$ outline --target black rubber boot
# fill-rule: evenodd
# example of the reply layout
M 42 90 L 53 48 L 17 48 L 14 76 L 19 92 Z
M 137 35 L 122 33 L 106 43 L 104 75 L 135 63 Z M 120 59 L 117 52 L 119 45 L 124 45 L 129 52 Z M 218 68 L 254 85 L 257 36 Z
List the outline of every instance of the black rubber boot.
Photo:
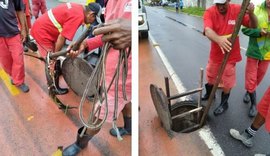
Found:
M 207 83 L 205 85 L 206 92 L 204 96 L 202 97 L 202 101 L 208 100 L 208 99 L 210 96 L 211 92 L 213 88 L 213 85 L 211 85 Z M 215 98 L 215 97 L 214 96 L 214 98 Z
M 222 92 L 221 101 L 220 105 L 214 110 L 214 115 L 216 115 L 216 116 L 221 114 L 226 110 L 228 109 L 228 101 L 230 94 L 231 93 L 225 94 L 223 93 L 225 92 Z
M 62 95 L 68 93 L 68 89 L 66 88 L 60 88 L 59 83 L 59 78 L 61 74 L 61 71 L 60 62 L 61 64 L 60 60 L 57 60 L 55 64 L 55 75 L 54 73 L 55 81 L 55 94 L 58 95 Z
M 256 104 L 256 91 L 252 92 L 254 93 L 249 93 L 251 104 L 249 111 L 249 117 L 255 117 L 257 113 Z
M 248 91 L 247 91 L 244 96 L 243 98 L 243 102 L 247 104 L 250 102 L 250 97 Z
M 80 137 L 80 133 L 82 132 L 83 128 L 82 126 L 78 131 L 77 138 L 77 140 L 72 144 L 66 148 L 65 148 L 63 152 L 63 156 L 76 156 L 80 151 L 86 147 L 87 147 L 87 145 L 89 141 L 90 139 L 91 141 L 92 136 L 85 134 L 84 133 L 83 137 Z

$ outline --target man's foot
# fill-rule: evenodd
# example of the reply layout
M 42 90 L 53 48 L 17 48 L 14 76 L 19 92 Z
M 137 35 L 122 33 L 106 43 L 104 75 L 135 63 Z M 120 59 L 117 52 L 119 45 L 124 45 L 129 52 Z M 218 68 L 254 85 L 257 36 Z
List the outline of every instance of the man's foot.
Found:
M 23 49 L 24 52 L 28 52 L 28 47 L 24 46 Z
M 29 92 L 29 87 L 24 83 L 22 84 L 18 86 L 17 86 L 21 91 L 25 93 Z
M 250 101 L 250 97 L 248 92 L 246 92 L 243 98 L 243 102 L 246 104 L 248 104 Z
M 119 132 L 121 136 L 127 135 L 131 135 L 131 132 L 128 132 L 125 128 L 121 127 L 118 127 Z M 115 137 L 117 137 L 117 133 L 116 133 L 115 129 L 111 128 L 113 129 L 110 129 L 110 134 Z
M 244 131 L 242 134 L 238 133 L 240 132 L 234 129 L 230 129 L 230 134 L 233 138 L 238 140 L 242 142 L 246 147 L 252 147 L 253 145 L 252 138 L 251 135 L 250 137 L 248 133 Z

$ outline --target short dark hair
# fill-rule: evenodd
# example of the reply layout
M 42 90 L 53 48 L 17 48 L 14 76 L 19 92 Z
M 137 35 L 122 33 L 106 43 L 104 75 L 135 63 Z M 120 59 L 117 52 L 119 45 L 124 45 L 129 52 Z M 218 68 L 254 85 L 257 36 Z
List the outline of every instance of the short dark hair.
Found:
M 94 13 L 96 16 L 96 20 L 98 23 L 102 23 L 100 17 L 102 13 L 102 9 L 100 5 L 101 4 L 95 3 L 90 3 L 85 7 L 86 9 L 86 11 L 90 11 L 94 12 Z

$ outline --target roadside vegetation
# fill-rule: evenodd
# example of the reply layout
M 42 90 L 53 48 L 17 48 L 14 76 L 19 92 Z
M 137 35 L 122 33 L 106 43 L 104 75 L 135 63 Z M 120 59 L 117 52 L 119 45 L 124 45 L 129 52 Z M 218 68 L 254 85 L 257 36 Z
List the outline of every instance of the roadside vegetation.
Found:
M 183 8 L 182 12 L 190 15 L 193 15 L 202 17 L 204 13 L 205 10 L 203 8 L 197 7 L 185 7 L 187 8 Z M 164 8 L 171 11 L 175 12 L 175 7 L 165 6 Z M 179 8 L 179 12 L 181 12 L 180 10 Z
M 182 9 L 182 13 L 187 13 L 185 14 L 192 15 L 202 17 L 205 11 L 206 10 L 202 7 L 185 7 Z M 152 2 L 150 3 L 144 2 L 145 7 L 146 6 L 159 7 L 163 7 L 163 8 L 173 12 L 177 11 L 175 9 L 175 4 L 171 6 L 167 5 L 169 4 L 164 5 L 159 1 L 161 0 L 152 0 Z M 175 0 L 170 0 L 171 2 L 175 2 Z M 181 13 L 180 8 L 179 9 L 179 13 Z

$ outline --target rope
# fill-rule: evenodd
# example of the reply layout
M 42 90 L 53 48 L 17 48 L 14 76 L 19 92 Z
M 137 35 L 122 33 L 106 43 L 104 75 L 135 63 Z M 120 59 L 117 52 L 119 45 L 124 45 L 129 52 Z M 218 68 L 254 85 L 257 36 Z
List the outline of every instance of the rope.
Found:
M 126 94 L 126 82 L 128 70 L 128 58 L 132 49 L 129 48 L 127 53 L 126 50 L 119 50 L 119 56 L 114 75 L 107 89 L 106 87 L 106 79 L 105 75 L 106 69 L 106 62 L 108 53 L 111 47 L 107 41 L 102 48 L 100 58 L 94 70 L 88 80 L 87 84 L 80 102 L 79 109 L 79 116 L 81 121 L 84 126 L 84 128 L 81 134 L 82 135 L 84 134 L 87 128 L 94 130 L 100 129 L 106 120 L 108 115 L 108 99 L 107 94 L 111 87 L 114 82 L 115 90 L 114 110 L 113 121 L 113 128 L 116 131 L 118 140 L 123 140 L 116 125 L 118 105 L 118 87 L 120 72 L 120 68 L 122 71 L 122 86 L 123 96 L 125 100 L 127 99 Z M 88 120 L 84 119 L 83 114 L 83 107 L 88 92 L 91 86 L 95 85 L 94 92 L 95 93 L 93 105 L 91 111 L 90 111 Z M 103 119 L 99 118 L 100 115 L 101 108 L 104 103 L 105 105 L 105 113 Z M 94 78 L 99 78 L 97 82 L 94 82 Z M 102 120 L 98 123 L 99 119 Z

